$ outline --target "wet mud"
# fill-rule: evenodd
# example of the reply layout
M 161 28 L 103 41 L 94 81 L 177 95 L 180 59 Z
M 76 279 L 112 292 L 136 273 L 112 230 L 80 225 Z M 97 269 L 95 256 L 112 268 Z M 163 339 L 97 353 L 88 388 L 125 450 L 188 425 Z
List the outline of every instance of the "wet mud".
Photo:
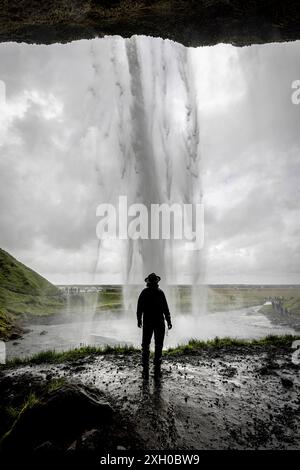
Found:
M 151 368 L 148 378 L 143 377 L 138 353 L 126 355 L 117 354 L 84 358 L 72 363 L 24 366 L 2 371 L 2 381 L 4 377 L 18 378 L 28 374 L 46 381 L 61 378 L 81 386 L 92 387 L 103 394 L 122 418 L 130 432 L 123 443 L 119 443 L 123 448 L 159 449 L 300 449 L 300 366 L 292 362 L 292 349 L 288 347 L 260 346 L 237 347 L 212 348 L 189 355 L 164 356 L 161 377 L 155 377 Z

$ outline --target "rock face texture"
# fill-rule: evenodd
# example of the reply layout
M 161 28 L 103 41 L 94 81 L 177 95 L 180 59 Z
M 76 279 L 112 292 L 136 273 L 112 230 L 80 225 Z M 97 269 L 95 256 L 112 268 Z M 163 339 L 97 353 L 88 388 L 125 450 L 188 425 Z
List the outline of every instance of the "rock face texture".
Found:
M 136 34 L 172 39 L 187 46 L 213 45 L 221 42 L 241 46 L 257 43 L 287 41 L 300 39 L 300 8 L 297 0 L 228 0 L 65 0 L 0 0 L 0 42 L 11 41 L 48 44 L 58 42 L 67 42 L 80 39 L 87 39 L 109 35 L 120 35 L 126 38 Z

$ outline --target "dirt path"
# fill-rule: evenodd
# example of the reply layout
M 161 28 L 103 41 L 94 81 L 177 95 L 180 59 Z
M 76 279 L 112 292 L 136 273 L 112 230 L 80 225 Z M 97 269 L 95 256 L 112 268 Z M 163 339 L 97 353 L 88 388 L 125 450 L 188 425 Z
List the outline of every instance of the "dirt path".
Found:
M 158 380 L 150 373 L 149 381 L 142 379 L 139 355 L 110 355 L 87 358 L 69 364 L 22 367 L 4 373 L 16 376 L 27 372 L 44 377 L 47 380 L 60 377 L 87 385 L 91 385 L 104 392 L 115 406 L 135 429 L 144 449 L 242 449 L 249 448 L 272 449 L 300 449 L 300 367 L 291 363 L 291 348 L 253 347 L 229 348 L 222 350 L 203 351 L 193 355 L 164 358 L 162 378 Z

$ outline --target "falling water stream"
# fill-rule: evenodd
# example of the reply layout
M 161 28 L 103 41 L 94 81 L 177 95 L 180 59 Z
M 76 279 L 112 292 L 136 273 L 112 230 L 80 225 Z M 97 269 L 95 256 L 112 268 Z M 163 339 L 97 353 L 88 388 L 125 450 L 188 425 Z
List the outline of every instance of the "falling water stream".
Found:
M 173 42 L 143 37 L 133 37 L 129 39 L 110 38 L 107 42 L 112 79 L 111 100 L 115 107 L 110 128 L 104 131 L 104 140 L 109 138 L 109 133 L 116 132 L 118 136 L 118 149 L 109 156 L 110 165 L 101 156 L 101 148 L 99 144 L 99 157 L 98 170 L 100 175 L 99 184 L 102 200 L 116 204 L 118 196 L 125 195 L 129 205 L 142 203 L 147 208 L 150 215 L 151 204 L 198 204 L 202 202 L 203 195 L 201 177 L 200 126 L 193 68 L 189 49 Z M 193 312 L 198 315 L 205 310 L 203 281 L 204 273 L 203 250 L 195 251 L 186 250 L 184 259 L 179 254 L 184 242 L 180 240 L 172 240 L 172 230 L 170 239 L 150 239 L 124 240 L 123 246 L 124 254 L 123 276 L 124 285 L 123 294 L 125 311 L 132 311 L 135 307 L 137 291 L 131 285 L 142 284 L 147 273 L 156 272 L 162 277 L 161 286 L 166 289 L 172 312 L 176 307 L 176 291 L 167 287 L 172 284 L 176 284 L 180 278 L 180 271 L 185 270 L 188 274 L 193 296 Z M 97 71 L 100 59 L 94 51 L 94 67 Z M 93 89 L 102 89 L 98 74 Z M 101 267 L 101 249 L 97 265 Z
M 202 59 L 199 55 L 195 66 L 193 50 L 171 41 L 140 36 L 135 36 L 129 39 L 114 37 L 78 42 L 76 51 L 86 58 L 85 82 L 80 107 L 82 113 L 81 134 L 76 142 L 80 147 L 80 164 L 88 185 L 96 185 L 98 199 L 94 204 L 107 203 L 117 208 L 120 196 L 126 196 L 128 205 L 143 204 L 149 212 L 152 204 L 199 204 L 204 202 L 203 175 L 203 155 L 201 107 L 210 100 L 203 91 L 199 97 L 203 75 L 210 76 L 212 71 L 201 69 Z M 161 285 L 166 292 L 171 313 L 176 319 L 172 333 L 166 340 L 166 345 L 173 345 L 190 337 L 209 338 L 216 336 L 258 337 L 263 336 L 276 329 L 259 311 L 259 307 L 212 314 L 207 312 L 205 273 L 206 245 L 197 250 L 192 250 L 186 240 L 172 240 L 173 230 L 171 226 L 170 239 L 136 239 L 96 240 L 94 262 L 94 285 L 100 272 L 105 278 L 105 257 L 110 252 L 116 271 L 123 273 L 123 305 L 120 318 L 112 318 L 109 311 L 103 313 L 103 318 L 97 317 L 97 293 L 84 297 L 79 317 L 73 313 L 69 297 L 64 324 L 33 325 L 32 330 L 23 340 L 8 344 L 12 354 L 28 354 L 46 348 L 64 348 L 92 341 L 90 336 L 98 336 L 101 344 L 125 342 L 137 345 L 141 341 L 136 326 L 135 312 L 137 297 L 147 274 L 154 271 L 161 276 Z M 175 287 L 181 283 L 191 285 L 191 308 L 189 312 L 178 311 L 179 290 Z M 236 93 L 242 93 L 243 80 L 234 83 Z M 278 328 L 278 332 L 290 332 L 289 328 Z M 218 62 L 222 54 L 221 50 L 216 57 Z M 206 63 L 210 52 L 205 51 Z

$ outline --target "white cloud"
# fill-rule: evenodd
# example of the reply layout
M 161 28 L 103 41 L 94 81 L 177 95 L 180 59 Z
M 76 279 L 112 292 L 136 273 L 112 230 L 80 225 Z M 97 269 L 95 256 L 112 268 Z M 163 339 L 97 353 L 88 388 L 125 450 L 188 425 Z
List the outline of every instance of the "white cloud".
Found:
M 66 45 L 36 46 L 9 43 L 0 45 L 0 78 L 6 86 L 6 100 L 0 100 L 0 245 L 54 282 L 121 282 L 124 265 L 124 246 L 118 242 L 102 247 L 99 260 L 97 256 L 96 221 L 95 212 L 98 204 L 108 197 L 113 201 L 129 182 L 121 177 L 122 153 L 131 150 L 121 148 L 120 134 L 129 132 L 129 103 L 130 83 L 123 90 L 121 84 L 127 83 L 128 69 L 124 53 L 124 41 L 120 38 L 100 40 L 81 41 Z M 300 77 L 299 42 L 285 44 L 272 44 L 238 49 L 227 45 L 190 50 L 189 54 L 199 108 L 200 142 L 206 218 L 206 247 L 205 251 L 206 281 L 213 282 L 300 282 L 300 253 L 299 249 L 300 215 L 299 197 L 300 155 L 300 107 L 291 103 L 291 82 Z M 172 60 L 166 62 L 167 69 L 162 69 L 160 59 L 169 55 L 173 45 L 156 40 L 157 56 L 145 47 L 145 88 L 149 97 L 167 70 L 167 85 L 168 114 L 161 121 L 152 123 L 154 139 L 159 136 L 159 124 L 171 118 L 169 145 L 174 179 L 179 188 L 182 183 L 180 149 L 176 139 L 185 125 L 183 117 L 185 107 L 178 73 Z M 188 280 L 191 260 L 179 244 L 173 253 L 178 282 Z M 148 79 L 153 63 L 157 68 L 155 83 Z M 114 53 L 119 54 L 118 72 L 120 77 L 116 82 Z M 165 157 L 159 140 L 157 156 Z M 162 103 L 149 103 L 159 110 L 164 110 Z M 126 168 L 133 178 L 135 168 Z M 120 96 L 123 96 L 124 107 L 120 108 Z

